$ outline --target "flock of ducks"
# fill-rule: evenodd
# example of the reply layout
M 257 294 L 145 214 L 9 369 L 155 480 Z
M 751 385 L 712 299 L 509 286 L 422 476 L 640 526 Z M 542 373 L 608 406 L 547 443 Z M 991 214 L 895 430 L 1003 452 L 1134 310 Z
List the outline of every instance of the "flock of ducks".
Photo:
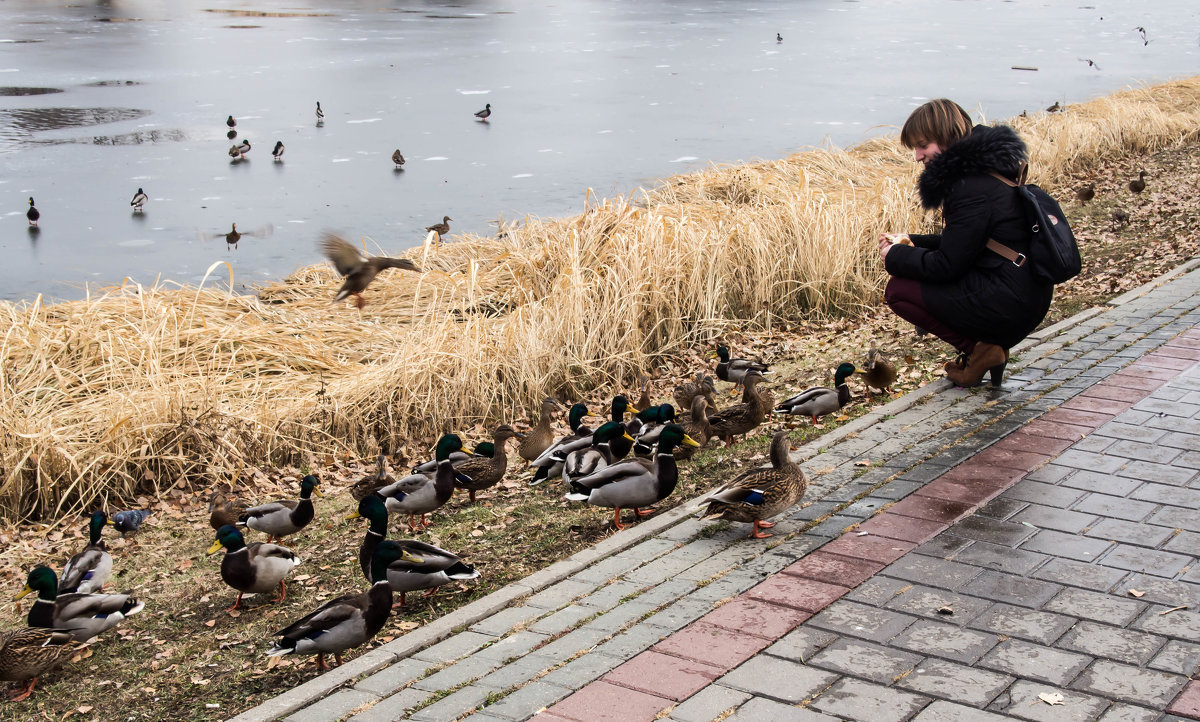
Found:
M 409 529 L 415 534 L 429 528 L 428 515 L 441 509 L 458 489 L 466 491 L 473 504 L 477 494 L 498 485 L 509 471 L 508 443 L 533 472 L 530 486 L 556 479 L 566 500 L 612 509 L 615 528 L 622 529 L 621 510 L 630 508 L 637 519 L 654 513 L 652 507 L 673 493 L 679 480 L 679 465 L 714 438 L 729 444 L 759 427 L 770 415 L 819 417 L 837 412 L 849 402 L 848 377 L 862 373 L 869 388 L 889 390 L 896 377 L 895 368 L 872 349 L 862 370 L 847 362 L 836 369 L 834 387 L 812 387 L 776 405 L 770 394 L 757 388 L 771 369 L 759 361 L 732 357 L 726 346 L 717 347 L 715 377 L 704 371 L 673 389 L 671 403 L 653 404 L 647 377 L 641 380 L 641 394 L 635 402 L 620 394 L 610 404 L 608 418 L 593 430 L 584 424 L 592 416 L 581 402 L 567 409 L 568 435 L 556 436 L 551 422 L 564 406 L 546 397 L 537 422 L 524 434 L 505 423 L 495 428 L 492 439 L 467 453 L 459 436 L 447 433 L 437 441 L 434 457 L 398 480 L 390 476 L 382 453 L 376 469 L 349 488 L 358 508 L 346 519 L 365 518 L 369 525 L 360 547 L 359 564 L 368 588 L 332 599 L 278 632 L 268 655 L 315 654 L 318 668 L 327 669 L 326 655 L 341 663 L 341 653 L 372 640 L 409 592 L 432 594 L 449 582 L 479 578 L 479 572 L 454 553 L 417 539 L 387 540 L 390 514 L 407 515 Z M 115 513 L 93 512 L 88 519 L 89 544 L 66 563 L 59 577 L 47 565 L 32 569 L 18 598 L 37 593 L 24 629 L 0 633 L 0 679 L 26 683 L 13 700 L 31 695 L 39 675 L 69 660 L 85 643 L 142 611 L 144 604 L 134 593 L 105 594 L 102 590 L 114 567 L 101 536 L 108 525 L 126 534 L 135 532 L 150 512 L 133 510 Z M 286 580 L 302 559 L 282 543 L 318 518 L 312 497 L 321 497 L 319 477 L 307 473 L 300 481 L 299 497 L 249 507 L 219 492 L 210 499 L 210 523 L 216 534 L 208 554 L 225 551 L 220 567 L 221 580 L 237 593 L 230 610 L 240 609 L 244 595 L 278 592 L 275 602 L 286 599 Z M 769 518 L 795 504 L 807 490 L 807 478 L 791 459 L 787 428 L 782 428 L 771 437 L 771 467 L 747 470 L 698 500 L 705 517 L 752 524 L 750 539 L 768 538 Z M 340 297 L 357 293 L 384 267 L 406 267 L 395 259 L 362 257 L 349 243 L 329 234 L 324 243 L 346 278 Z M 716 409 L 716 379 L 742 389 L 741 402 Z M 246 541 L 250 530 L 267 535 L 265 541 Z
M 1096 190 L 1094 184 L 1088 183 L 1076 189 L 1075 198 L 1081 205 L 1085 205 L 1096 197 Z M 1147 187 L 1145 170 L 1139 170 L 1138 177 L 1130 180 L 1127 187 L 1134 196 L 1139 196 Z M 1119 208 L 1111 212 L 1112 231 L 1122 226 L 1128 226 L 1130 219 L 1129 212 Z

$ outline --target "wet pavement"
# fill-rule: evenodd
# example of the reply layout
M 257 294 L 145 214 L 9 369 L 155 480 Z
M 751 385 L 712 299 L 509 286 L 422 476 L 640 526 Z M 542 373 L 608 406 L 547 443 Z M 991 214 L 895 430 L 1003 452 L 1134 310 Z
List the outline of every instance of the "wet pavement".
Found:
M 525 720 L 846 720 L 943 722 L 1200 719 L 1200 482 L 1200 260 L 1161 279 L 1037 334 L 1016 348 L 1002 389 L 963 390 L 942 380 L 896 400 L 796 451 L 812 483 L 803 504 L 779 516 L 770 541 L 746 540 L 747 524 L 719 528 L 688 515 L 688 504 L 641 523 L 305 683 L 234 719 L 249 720 Z

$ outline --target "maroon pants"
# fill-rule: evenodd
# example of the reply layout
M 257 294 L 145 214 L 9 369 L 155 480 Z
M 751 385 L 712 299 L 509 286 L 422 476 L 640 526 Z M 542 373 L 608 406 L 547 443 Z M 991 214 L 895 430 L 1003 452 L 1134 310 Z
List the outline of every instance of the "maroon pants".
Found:
M 885 289 L 885 302 L 900 317 L 946 341 L 961 353 L 970 354 L 976 342 L 950 327 L 931 313 L 924 302 L 919 281 L 892 276 Z

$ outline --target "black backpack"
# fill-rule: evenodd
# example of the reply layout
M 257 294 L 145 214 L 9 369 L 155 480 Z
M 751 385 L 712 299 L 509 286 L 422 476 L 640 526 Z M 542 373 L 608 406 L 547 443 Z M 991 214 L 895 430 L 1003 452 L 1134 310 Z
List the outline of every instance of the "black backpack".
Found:
M 990 174 L 1017 190 L 1029 222 L 1031 234 L 1028 258 L 993 239 L 988 240 L 987 247 L 1019 266 L 1025 265 L 1026 260 L 1031 262 L 1033 275 L 1041 281 L 1054 284 L 1061 283 L 1078 275 L 1081 271 L 1082 261 L 1074 235 L 1058 202 L 1037 185 L 1025 183 L 1028 167 L 1022 164 L 1017 183 L 997 173 Z

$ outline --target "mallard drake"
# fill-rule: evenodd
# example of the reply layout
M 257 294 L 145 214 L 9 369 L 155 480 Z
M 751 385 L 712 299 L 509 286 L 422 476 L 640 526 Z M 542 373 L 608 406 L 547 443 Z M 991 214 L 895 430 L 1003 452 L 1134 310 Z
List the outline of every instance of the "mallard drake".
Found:
M 133 196 L 130 204 L 134 211 L 139 213 L 143 211 L 143 205 L 147 202 L 148 198 L 147 194 L 143 192 L 143 188 L 139 187 Z
M 875 388 L 888 393 L 892 393 L 892 387 L 897 377 L 897 371 L 894 365 L 887 361 L 877 349 L 870 349 L 866 355 L 866 369 L 856 369 L 856 373 L 862 374 L 868 390 Z
M 57 593 L 58 579 L 49 567 L 39 566 L 29 572 L 24 589 L 15 596 L 16 601 L 35 591 L 38 595 L 28 614 L 27 621 L 30 627 L 51 628 L 69 633 L 75 641 L 84 642 L 115 626 L 128 617 L 140 612 L 144 606 L 132 593 L 112 594 Z
M 640 391 L 640 395 L 638 399 L 634 404 L 635 410 L 642 411 L 650 408 L 653 404 L 649 393 L 650 383 L 650 377 L 642 373 L 639 378 Z
M 663 431 L 659 440 L 658 451 L 654 460 L 633 459 L 612 464 L 590 475 L 570 481 L 572 491 L 565 496 L 568 500 L 583 501 L 591 505 L 614 508 L 614 523 L 618 530 L 624 528 L 620 521 L 620 508 L 633 508 L 637 517 L 649 516 L 654 511 L 641 509 L 664 499 L 674 491 L 678 480 L 678 473 L 673 451 L 679 445 L 697 445 L 678 424 L 670 424 Z
M 318 100 L 317 100 L 315 113 L 317 125 L 322 125 L 324 121 L 325 115 Z
M 102 511 L 94 511 L 89 518 L 89 543 L 83 550 L 70 558 L 64 567 L 58 586 L 58 593 L 90 593 L 99 592 L 111 574 L 113 561 L 106 549 L 101 534 L 108 521 L 107 515 Z
M 437 470 L 432 479 L 424 474 L 416 474 L 405 477 L 378 491 L 390 512 L 409 514 L 410 529 L 416 530 L 416 516 L 420 515 L 422 528 L 426 528 L 430 525 L 424 516 L 445 504 L 452 496 L 454 487 L 455 471 L 450 458 L 451 453 L 462 450 L 462 444 L 458 435 L 448 434 L 440 438 L 436 448 Z
M 291 625 L 274 633 L 281 638 L 267 653 L 268 657 L 289 654 L 317 654 L 317 667 L 322 670 L 329 669 L 324 659 L 324 654 L 333 654 L 338 665 L 342 665 L 341 652 L 365 643 L 381 630 L 391 611 L 392 593 L 386 578 L 386 570 L 390 564 L 407 556 L 407 552 L 395 542 L 382 541 L 376 550 L 372 563 L 372 577 L 379 579 L 366 591 L 358 594 L 346 595 L 330 600 Z
M 674 454 L 677 460 L 683 460 L 690 459 L 699 449 L 704 447 L 712 436 L 712 426 L 709 420 L 707 411 L 709 406 L 708 402 L 703 395 L 697 394 L 692 401 L 691 411 L 687 416 L 687 421 L 681 424 L 688 436 L 694 439 L 698 443 L 697 447 L 685 445 L 676 448 Z
M 370 493 L 361 498 L 355 511 L 346 516 L 347 520 L 366 518 L 370 524 L 360 548 L 359 560 L 361 569 L 367 582 L 372 583 L 371 570 L 371 561 L 379 543 L 386 539 L 388 530 L 388 511 L 382 497 L 375 493 Z
M 243 139 L 242 143 L 231 146 L 228 155 L 236 160 L 244 159 L 245 155 L 251 150 L 251 144 L 247 139 Z
M 21 701 L 31 696 L 39 676 L 54 669 L 71 658 L 80 648 L 70 634 L 62 631 L 37 627 L 26 627 L 0 633 L 0 680 L 29 683 L 8 699 L 12 701 Z
M 636 416 L 641 422 L 641 426 L 637 430 L 633 451 L 636 456 L 648 458 L 654 450 L 663 429 L 668 425 L 676 422 L 676 415 L 675 408 L 670 404 L 661 404 L 639 412 Z
M 1145 170 L 1140 170 L 1138 178 L 1131 180 L 1128 186 L 1131 191 L 1135 194 L 1139 194 L 1146 189 L 1145 174 L 1146 176 Z
M 713 436 L 722 439 L 727 447 L 731 445 L 733 437 L 747 433 L 758 427 L 765 419 L 775 400 L 769 395 L 758 391 L 757 386 L 763 379 L 762 373 L 757 369 L 749 369 L 741 379 L 745 388 L 742 402 L 728 407 L 708 417 Z
M 37 226 L 40 216 L 40 211 L 35 206 L 35 202 L 33 197 L 29 197 L 29 208 L 26 214 L 27 219 L 30 226 Z
M 716 375 L 718 379 L 739 385 L 743 383 L 743 379 L 749 371 L 755 370 L 764 375 L 769 373 L 769 366 L 764 363 L 741 358 L 731 358 L 729 349 L 723 345 L 718 345 L 717 352 L 719 362 L 716 368 Z
M 525 435 L 518 447 L 518 453 L 521 458 L 531 462 L 538 458 L 554 441 L 553 429 L 551 425 L 554 412 L 561 409 L 561 405 L 553 398 L 547 397 L 541 401 L 541 411 L 538 421 Z
M 336 303 L 351 295 L 355 295 L 357 308 L 362 309 L 365 304 L 362 293 L 381 271 L 390 268 L 422 272 L 410 259 L 381 256 L 366 256 L 354 246 L 342 238 L 332 233 L 325 233 L 322 242 L 322 249 L 344 280 L 331 303 Z
M 835 372 L 835 381 L 834 388 L 822 387 L 811 387 L 785 400 L 774 409 L 774 413 L 793 415 L 809 415 L 815 425 L 818 417 L 838 411 L 850 400 L 850 392 L 845 380 L 857 371 L 853 364 L 847 362 L 839 365 Z
M 608 421 L 602 425 L 592 434 L 590 447 L 573 450 L 564 458 L 562 474 L 563 481 L 569 485 L 571 480 L 587 476 L 607 466 L 615 461 L 610 446 L 612 439 L 620 437 L 632 441 L 624 425 L 618 422 Z
M 277 141 L 272 151 L 273 160 L 277 162 L 281 162 L 285 151 L 285 146 L 281 141 Z
M 1084 205 L 1085 205 L 1095 197 L 1095 190 L 1094 185 L 1088 184 L 1077 189 L 1075 193 L 1077 199 Z
M 492 113 L 490 103 L 485 104 L 485 108 L 474 113 L 474 116 L 482 122 L 486 122 Z
M 231 114 L 227 117 L 226 125 L 230 128 L 234 128 L 236 125 L 236 121 Z
M 273 542 L 302 529 L 314 518 L 315 512 L 311 495 L 323 496 L 318 488 L 319 480 L 316 476 L 309 474 L 301 479 L 299 500 L 281 500 L 248 508 L 239 520 L 239 524 L 268 534 L 268 542 Z
M 273 601 L 283 601 L 286 597 L 285 577 L 302 561 L 289 549 L 272 543 L 256 542 L 247 545 L 241 532 L 235 526 L 225 525 L 216 532 L 216 539 L 207 551 L 207 555 L 213 555 L 224 546 L 226 553 L 221 565 L 221 577 L 226 584 L 239 591 L 237 597 L 229 610 L 238 609 L 244 593 L 260 594 L 269 592 L 278 586 L 281 594 Z
M 529 484 L 536 485 L 553 476 L 561 474 L 561 465 L 567 454 L 578 448 L 584 448 L 590 444 L 591 429 L 583 424 L 583 421 L 591 416 L 585 404 L 577 403 L 568 410 L 568 423 L 571 433 L 559 439 L 548 447 L 529 465 L 537 470 Z
M 395 149 L 391 157 L 396 169 L 401 169 L 406 162 L 406 160 L 401 153 L 399 149 Z
M 214 530 L 218 530 L 223 526 L 228 525 L 235 526 L 246 511 L 244 504 L 238 499 L 227 497 L 222 491 L 215 491 L 210 497 L 209 504 L 210 517 L 209 519 L 210 525 Z
M 610 407 L 610 420 L 625 424 L 629 438 L 634 438 L 641 427 L 642 421 L 635 416 L 627 423 L 624 418 L 630 407 L 630 403 L 625 395 L 618 395 L 613 398 Z M 634 442 L 629 440 L 624 436 L 616 436 L 610 444 L 614 460 L 623 459 L 631 453 Z
M 777 44 L 782 43 L 783 39 L 780 33 L 777 33 L 776 38 Z
M 476 492 L 490 488 L 501 481 L 507 469 L 508 460 L 505 447 L 508 440 L 515 438 L 521 439 L 524 435 L 516 431 L 509 424 L 502 424 L 495 429 L 493 436 L 495 450 L 493 458 L 473 457 L 455 465 L 455 483 L 458 488 L 467 489 L 471 503 L 475 502 Z
M 696 374 L 695 380 L 682 383 L 673 390 L 673 397 L 677 409 L 691 409 L 693 400 L 696 395 L 704 395 L 710 409 L 716 409 L 714 393 L 715 389 L 715 379 L 701 371 Z
M 776 515 L 796 503 L 805 493 L 808 483 L 803 471 L 790 458 L 791 447 L 786 430 L 780 430 L 773 435 L 770 449 L 771 469 L 760 468 L 747 471 L 719 487 L 702 499 L 701 503 L 707 502 L 706 520 L 720 518 L 733 521 L 754 523 L 750 538 L 760 539 L 773 536 L 760 531 L 775 524 L 763 520 Z
M 436 232 L 438 241 L 440 241 L 442 236 L 446 235 L 449 231 L 449 221 L 454 220 L 448 216 L 444 216 L 442 222 L 438 224 L 435 224 L 425 228 L 426 232 Z
M 148 510 L 126 510 L 113 513 L 106 522 L 121 533 L 123 539 L 138 532 L 143 522 L 150 516 L 152 512 Z

